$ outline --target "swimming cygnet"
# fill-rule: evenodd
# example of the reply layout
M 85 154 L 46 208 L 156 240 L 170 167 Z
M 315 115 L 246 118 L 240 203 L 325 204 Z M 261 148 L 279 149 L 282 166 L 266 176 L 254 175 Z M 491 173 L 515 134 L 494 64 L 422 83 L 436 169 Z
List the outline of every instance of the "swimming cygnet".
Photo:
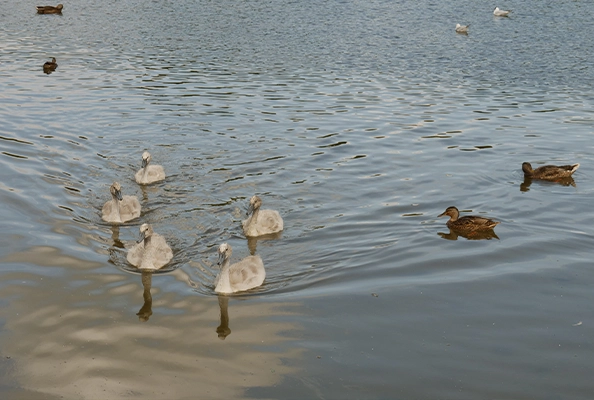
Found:
M 494 10 L 493 14 L 496 16 L 498 16 L 507 17 L 511 11 L 512 10 L 500 10 L 497 6 Z
M 245 235 L 253 237 L 265 235 L 279 232 L 283 230 L 283 220 L 278 212 L 274 210 L 260 210 L 262 203 L 260 196 L 254 195 L 250 200 L 249 208 L 247 213 L 249 216 L 246 220 L 242 221 L 243 230 Z
M 102 219 L 107 222 L 116 223 L 122 223 L 136 218 L 140 216 L 141 206 L 138 199 L 134 196 L 122 196 L 121 191 L 121 187 L 118 182 L 114 182 L 109 189 L 112 196 L 112 200 L 106 202 L 102 209 Z
M 149 165 L 151 160 L 151 156 L 149 152 L 145 151 L 142 156 L 142 163 L 141 168 L 135 175 L 135 179 L 138 184 L 148 184 L 163 180 L 164 180 L 166 176 L 163 167 L 160 165 Z
M 140 229 L 141 237 L 136 244 L 129 251 L 127 255 L 128 262 L 133 265 L 142 270 L 157 270 L 169 263 L 173 257 L 172 251 L 164 237 L 154 232 L 151 225 L 145 223 L 141 225 Z
M 226 294 L 248 290 L 259 286 L 263 283 L 266 274 L 262 260 L 259 256 L 249 256 L 238 262 L 230 265 L 229 259 L 232 253 L 232 249 L 229 244 L 224 243 L 219 246 L 218 252 L 219 256 L 218 265 L 222 268 L 215 280 L 215 292 Z
M 461 25 L 458 23 L 457 22 L 455 29 L 456 32 L 459 33 L 468 33 L 468 29 L 470 25 Z

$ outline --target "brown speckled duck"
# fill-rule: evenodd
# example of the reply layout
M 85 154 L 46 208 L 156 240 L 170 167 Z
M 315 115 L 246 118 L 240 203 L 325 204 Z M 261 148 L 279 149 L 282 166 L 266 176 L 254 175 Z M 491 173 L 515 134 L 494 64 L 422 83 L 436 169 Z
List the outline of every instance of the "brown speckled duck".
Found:
M 61 14 L 63 8 L 63 4 L 59 4 L 56 6 L 36 6 L 37 10 L 37 13 L 42 14 Z
M 54 57 L 53 56 L 52 61 L 45 62 L 43 66 L 43 70 L 46 74 L 50 74 L 52 72 L 56 69 L 58 65 L 56 62 L 56 58 Z
M 448 220 L 446 225 L 452 230 L 465 231 L 491 230 L 501 222 L 478 216 L 464 216 L 459 218 L 459 211 L 456 207 L 450 206 L 441 214 L 437 217 L 450 216 L 450 219 Z
M 535 169 L 534 170 L 529 162 L 524 162 L 522 165 L 522 169 L 524 173 L 525 177 L 527 177 L 535 179 L 550 180 L 554 181 L 559 179 L 570 178 L 575 171 L 579 168 L 580 164 L 566 165 L 561 166 L 549 165 L 542 166 Z

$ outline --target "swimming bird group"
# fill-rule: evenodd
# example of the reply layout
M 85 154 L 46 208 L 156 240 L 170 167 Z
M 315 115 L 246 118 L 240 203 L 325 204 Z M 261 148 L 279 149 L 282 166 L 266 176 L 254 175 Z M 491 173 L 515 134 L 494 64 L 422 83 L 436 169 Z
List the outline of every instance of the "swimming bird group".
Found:
M 450 217 L 446 224 L 450 230 L 460 234 L 466 237 L 471 236 L 477 233 L 483 233 L 486 231 L 492 231 L 500 222 L 489 218 L 478 216 L 469 215 L 460 217 L 459 211 L 455 206 L 450 206 L 441 214 L 437 217 L 449 216 Z M 547 165 L 534 169 L 529 162 L 522 163 L 522 169 L 525 179 L 535 179 L 561 183 L 567 179 L 571 179 L 574 172 L 579 168 L 580 164 L 564 165 L 559 166 L 555 165 Z M 497 236 L 485 236 L 488 238 Z
M 232 249 L 229 244 L 223 243 L 218 248 L 220 270 L 214 282 L 214 291 L 223 294 L 229 294 L 248 290 L 262 285 L 266 275 L 262 259 L 257 255 L 252 255 L 232 264 L 230 260 Z M 173 258 L 173 252 L 165 238 L 154 231 L 152 225 L 144 222 L 140 227 L 140 239 L 128 250 L 127 261 L 141 271 L 156 271 L 170 263 Z M 276 210 L 261 210 L 262 199 L 255 194 L 250 200 L 247 219 L 241 222 L 245 236 L 251 238 L 274 234 L 282 231 L 284 227 L 283 219 Z M 121 224 L 139 218 L 141 214 L 141 204 L 137 197 L 122 194 L 122 186 L 116 181 L 110 187 L 111 200 L 107 201 L 102 208 L 102 219 L 112 224 Z M 135 181 L 142 186 L 165 180 L 166 176 L 163 166 L 157 165 L 151 165 L 151 154 L 146 150 L 142 155 L 141 167 L 135 174 Z
M 511 10 L 502 10 L 497 7 L 493 10 L 493 15 L 499 17 L 508 17 L 511 12 Z M 470 24 L 466 25 L 462 25 L 458 23 L 457 23 L 455 27 L 455 32 L 457 33 L 464 34 L 468 34 L 468 30 L 470 26 Z

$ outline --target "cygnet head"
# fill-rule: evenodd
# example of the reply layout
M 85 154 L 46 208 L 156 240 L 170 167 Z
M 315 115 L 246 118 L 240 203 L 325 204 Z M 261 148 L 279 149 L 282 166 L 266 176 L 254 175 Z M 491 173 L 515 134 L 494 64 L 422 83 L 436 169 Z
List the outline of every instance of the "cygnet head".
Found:
M 149 164 L 151 160 L 151 156 L 149 152 L 147 151 L 145 151 L 142 156 L 142 163 L 141 167 L 144 168 Z
M 139 243 L 146 239 L 150 238 L 150 237 L 154 232 L 151 225 L 146 223 L 141 225 L 139 229 L 141 238 L 136 242 Z
M 248 215 L 254 212 L 260 208 L 262 204 L 262 201 L 260 197 L 256 195 L 254 195 L 250 200 L 249 209 L 248 207 L 247 215 Z
M 119 183 L 118 182 L 114 182 L 111 186 L 110 188 L 110 192 L 112 196 L 120 201 L 124 200 L 123 199 L 121 192 L 121 187 Z
M 230 257 L 232 253 L 232 249 L 230 245 L 226 243 L 222 243 L 219 247 L 218 251 L 219 255 L 218 265 L 221 266 L 224 261 Z

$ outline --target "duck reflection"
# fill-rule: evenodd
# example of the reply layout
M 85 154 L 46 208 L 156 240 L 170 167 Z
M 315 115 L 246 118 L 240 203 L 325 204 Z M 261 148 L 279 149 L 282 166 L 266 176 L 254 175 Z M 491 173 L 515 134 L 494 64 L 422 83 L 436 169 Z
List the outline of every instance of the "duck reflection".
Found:
M 451 240 L 457 240 L 460 236 L 465 238 L 468 240 L 489 240 L 494 238 L 499 240 L 499 238 L 496 234 L 493 229 L 488 230 L 476 231 L 458 231 L 450 229 L 450 233 L 439 232 L 438 235 L 444 239 Z
M 224 296 L 218 296 L 218 300 L 220 309 L 220 325 L 216 329 L 217 334 L 219 339 L 224 340 L 231 332 L 231 328 L 230 330 L 229 326 L 228 303 L 229 299 L 228 297 L 223 295 Z
M 141 322 L 147 322 L 152 314 L 152 296 L 150 291 L 152 283 L 152 272 L 143 270 L 142 275 L 143 295 L 144 303 L 137 314 L 136 314 Z
M 250 252 L 250 255 L 255 255 L 256 253 L 258 241 L 270 240 L 274 240 L 279 239 L 282 237 L 282 232 L 276 232 L 278 233 L 274 233 L 260 236 L 256 237 L 247 237 L 248 244 L 248 248 Z
M 571 186 L 575 188 L 577 187 L 573 178 L 574 177 L 567 177 L 565 178 L 560 178 L 556 180 L 546 180 L 536 179 L 539 183 L 544 185 L 549 184 L 553 184 L 551 185 L 558 184 L 564 186 Z M 524 176 L 524 181 L 520 184 L 520 188 L 521 192 L 528 192 L 530 187 L 534 179 L 528 176 Z

